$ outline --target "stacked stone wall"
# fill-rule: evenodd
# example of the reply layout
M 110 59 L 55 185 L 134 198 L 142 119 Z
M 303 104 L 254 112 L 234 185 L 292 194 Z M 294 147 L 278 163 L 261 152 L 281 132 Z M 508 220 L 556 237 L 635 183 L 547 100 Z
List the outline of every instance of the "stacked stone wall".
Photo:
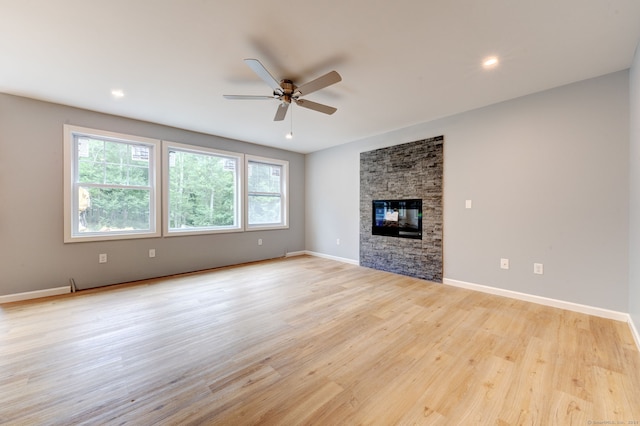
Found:
M 442 245 L 443 223 L 443 136 L 437 137 L 361 153 L 360 160 L 360 265 L 368 267 L 416 277 L 436 282 L 442 282 L 443 270 L 443 250 Z M 372 235 L 372 200 L 390 200 L 413 199 L 422 199 L 423 216 L 422 220 L 423 232 L 422 239 L 414 239 Z

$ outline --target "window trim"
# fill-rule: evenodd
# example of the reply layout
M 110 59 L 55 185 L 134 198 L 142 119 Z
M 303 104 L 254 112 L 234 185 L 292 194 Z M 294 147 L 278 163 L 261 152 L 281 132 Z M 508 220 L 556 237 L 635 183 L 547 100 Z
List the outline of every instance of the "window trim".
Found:
M 162 204 L 163 218 L 162 231 L 164 237 L 229 233 L 242 232 L 245 230 L 243 217 L 244 207 L 244 176 L 245 154 L 194 145 L 162 140 L 162 164 L 163 200 Z M 237 225 L 232 227 L 216 228 L 198 228 L 182 230 L 170 230 L 169 227 L 169 158 L 169 150 L 173 148 L 180 151 L 198 154 L 207 154 L 235 158 L 237 159 L 236 182 L 237 193 L 236 194 L 236 207 L 237 205 L 236 217 Z
M 64 186 L 63 184 L 64 243 L 150 238 L 161 237 L 160 219 L 161 215 L 160 176 L 159 170 L 161 155 L 161 141 L 156 139 L 142 137 L 66 124 L 63 124 L 63 131 L 64 135 L 63 140 Z M 135 143 L 150 146 L 152 153 L 149 158 L 150 208 L 149 214 L 150 226 L 149 231 L 114 231 L 107 233 L 91 233 L 86 235 L 74 234 L 77 220 L 74 215 L 78 206 L 78 197 L 76 188 L 78 162 L 77 151 L 74 146 L 75 135 L 80 135 L 129 143 Z
M 246 207 L 244 213 L 244 219 L 247 232 L 248 231 L 283 229 L 289 229 L 289 223 L 289 161 L 245 154 L 245 169 L 247 175 L 245 179 L 245 203 Z M 281 216 L 282 220 L 280 223 L 268 224 L 261 224 L 251 225 L 249 222 L 249 192 L 248 183 L 249 179 L 248 174 L 250 162 L 281 166 L 283 175 L 281 181 L 282 188 L 281 189 Z

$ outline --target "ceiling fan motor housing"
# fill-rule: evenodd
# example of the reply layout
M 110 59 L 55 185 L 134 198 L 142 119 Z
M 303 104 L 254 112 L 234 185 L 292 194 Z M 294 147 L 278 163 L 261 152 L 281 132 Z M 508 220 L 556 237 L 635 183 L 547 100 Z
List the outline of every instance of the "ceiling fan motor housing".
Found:
M 282 89 L 283 94 L 274 93 L 279 96 L 280 100 L 287 103 L 291 103 L 295 89 L 297 88 L 292 81 L 287 79 L 280 80 L 280 86 Z

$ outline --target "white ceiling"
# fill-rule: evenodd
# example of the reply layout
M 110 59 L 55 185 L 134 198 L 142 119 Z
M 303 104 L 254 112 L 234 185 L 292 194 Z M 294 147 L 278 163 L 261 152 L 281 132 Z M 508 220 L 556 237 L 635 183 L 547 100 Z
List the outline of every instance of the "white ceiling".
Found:
M 628 68 L 640 36 L 640 0 L 232 0 L 0 0 L 0 91 L 306 153 L 573 82 Z M 284 139 L 291 121 L 273 122 L 277 101 L 240 101 L 223 99 L 222 94 L 271 95 L 271 89 L 243 62 L 244 58 L 258 58 L 277 79 L 290 78 L 299 85 L 335 69 L 344 81 L 309 95 L 307 99 L 337 107 L 338 111 L 330 116 L 298 107 L 293 107 L 293 140 Z M 482 70 L 481 61 L 490 54 L 500 56 L 500 66 L 490 71 Z M 126 95 L 120 99 L 112 98 L 111 89 L 122 89 Z

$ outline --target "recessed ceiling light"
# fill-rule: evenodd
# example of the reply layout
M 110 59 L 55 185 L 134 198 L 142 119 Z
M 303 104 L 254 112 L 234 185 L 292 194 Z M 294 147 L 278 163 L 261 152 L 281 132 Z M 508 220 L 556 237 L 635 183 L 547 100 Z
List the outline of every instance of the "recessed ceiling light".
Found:
M 499 62 L 498 58 L 494 56 L 486 58 L 485 59 L 482 64 L 485 69 L 488 69 L 493 68 L 497 66 Z
M 123 90 L 119 89 L 113 89 L 111 92 L 112 96 L 115 98 L 120 98 L 124 97 L 125 94 L 124 94 Z

